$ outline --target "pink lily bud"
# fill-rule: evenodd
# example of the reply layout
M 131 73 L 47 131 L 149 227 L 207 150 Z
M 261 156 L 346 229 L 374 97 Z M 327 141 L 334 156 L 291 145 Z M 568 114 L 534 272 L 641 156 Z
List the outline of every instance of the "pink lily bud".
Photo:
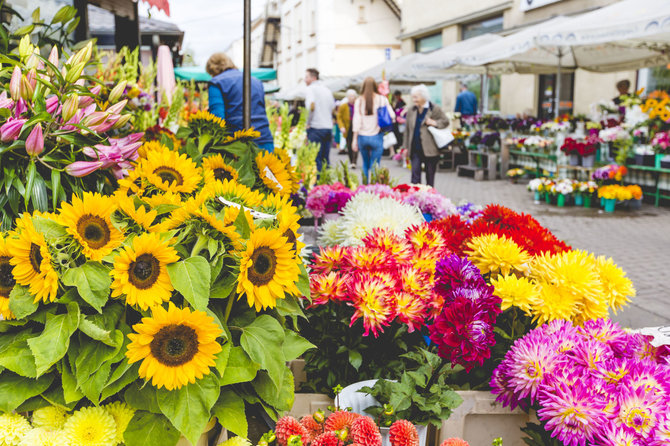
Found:
M 128 82 L 124 80 L 118 84 L 113 88 L 109 94 L 108 99 L 110 103 L 116 102 L 121 96 L 123 93 Z
M 89 106 L 94 103 L 94 98 L 90 96 L 82 96 L 79 101 L 79 107 L 81 108 L 85 108 Z
M 34 88 L 26 76 L 22 76 L 21 78 L 20 89 L 20 93 L 22 98 L 27 101 L 31 101 L 34 93 Z
M 108 107 L 106 111 L 113 114 L 117 114 L 121 112 L 129 100 L 125 99 L 124 100 L 117 103 L 109 107 Z
M 67 98 L 63 105 L 62 110 L 62 114 L 63 120 L 67 122 L 74 116 L 78 109 L 79 101 L 78 95 L 74 94 Z
M 13 100 L 7 97 L 7 92 L 3 90 L 1 94 L 0 92 L 0 108 L 6 108 L 10 109 L 12 108 L 14 104 Z
M 106 112 L 97 111 L 92 113 L 84 118 L 81 123 L 84 125 L 89 127 L 102 124 L 109 114 Z
M 112 128 L 113 129 L 118 129 L 122 127 L 128 123 L 132 116 L 133 115 L 127 114 L 126 115 L 122 115 Z
M 27 111 L 28 109 L 26 102 L 24 99 L 20 99 L 16 102 L 15 113 L 15 117 L 18 117 Z
M 7 142 L 12 141 L 17 139 L 21 132 L 23 124 L 28 120 L 24 119 L 19 119 L 10 117 L 0 128 L 0 140 L 3 142 Z
M 78 177 L 82 177 L 87 175 L 97 170 L 102 167 L 103 163 L 102 161 L 77 161 L 65 167 L 65 169 L 68 174 L 72 176 Z
M 59 60 L 59 55 L 58 50 L 56 46 L 53 46 L 49 56 L 48 61 L 52 64 L 57 68 L 58 68 Z M 53 72 L 50 68 L 47 70 L 49 74 L 53 74 Z
M 33 67 L 26 75 L 26 77 L 32 88 L 35 89 L 37 81 L 36 82 L 37 73 L 35 69 Z
M 22 75 L 21 70 L 18 66 L 15 66 L 10 79 L 9 89 L 10 93 L 12 99 L 16 101 L 21 97 L 21 92 L 20 88 Z
M 59 105 L 58 96 L 54 95 L 46 99 L 46 110 L 49 114 L 53 115 L 57 112 Z
M 89 91 L 92 95 L 99 96 L 102 90 L 102 86 L 98 84 L 99 85 L 97 85 L 89 90 Z
M 44 149 L 44 139 L 42 129 L 40 124 L 36 124 L 33 128 L 26 140 L 25 144 L 27 153 L 32 156 L 37 156 L 41 154 Z

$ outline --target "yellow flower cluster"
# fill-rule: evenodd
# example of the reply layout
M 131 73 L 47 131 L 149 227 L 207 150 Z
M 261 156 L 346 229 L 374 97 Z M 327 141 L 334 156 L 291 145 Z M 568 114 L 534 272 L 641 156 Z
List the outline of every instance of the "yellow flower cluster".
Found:
M 645 102 L 641 107 L 642 111 L 649 114 L 649 118 L 652 119 L 658 118 L 666 121 L 670 120 L 670 100 L 667 96 L 659 99 L 652 98 L 648 98 Z
M 491 283 L 495 289 L 495 294 L 502 299 L 502 310 L 515 306 L 541 325 L 555 319 L 565 319 L 581 325 L 586 320 L 607 317 L 610 308 L 615 312 L 628 303 L 635 294 L 633 285 L 624 272 L 608 258 L 598 257 L 581 250 L 572 250 L 561 253 L 530 256 L 513 241 L 497 235 L 483 235 L 472 239 L 468 244 L 469 249 L 466 253 L 471 261 L 478 267 L 483 274 L 491 274 Z
M 598 189 L 598 198 L 613 199 L 620 201 L 635 199 L 638 200 L 642 198 L 642 191 L 639 185 L 634 185 L 622 186 L 620 185 L 608 185 L 602 186 Z

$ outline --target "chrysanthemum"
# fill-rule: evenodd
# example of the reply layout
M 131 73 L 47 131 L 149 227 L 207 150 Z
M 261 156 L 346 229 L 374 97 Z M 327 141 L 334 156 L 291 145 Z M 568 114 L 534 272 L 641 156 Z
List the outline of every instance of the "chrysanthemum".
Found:
M 154 151 L 147 154 L 147 158 L 141 161 L 137 168 L 147 179 L 150 184 L 163 191 L 190 194 L 195 191 L 202 178 L 200 169 L 196 165 L 187 155 L 168 150 Z
M 117 401 L 104 406 L 104 408 L 114 419 L 116 426 L 116 439 L 117 443 L 124 443 L 124 438 L 123 436 L 129 424 L 135 413 L 135 409 L 122 402 Z
M 16 281 L 12 273 L 12 266 L 10 263 L 10 256 L 5 237 L 0 234 L 0 317 L 5 320 L 10 320 L 15 318 L 9 307 L 9 296 L 16 282 Z
M 323 305 L 330 301 L 341 301 L 346 298 L 347 284 L 346 278 L 337 272 L 332 271 L 324 274 L 310 274 L 310 292 L 313 305 Z
M 210 367 L 214 366 L 215 355 L 221 351 L 221 346 L 216 340 L 222 333 L 221 329 L 214 321 L 212 317 L 201 311 L 192 311 L 188 308 L 180 309 L 170 302 L 168 310 L 158 306 L 152 308 L 152 317 L 143 317 L 142 322 L 133 326 L 135 333 L 127 335 L 131 341 L 126 354 L 131 364 L 142 360 L 139 370 L 140 377 L 151 381 L 153 385 L 159 388 L 164 387 L 168 390 L 178 389 L 210 373 Z
M 278 444 L 281 446 L 287 446 L 288 441 L 291 436 L 296 435 L 300 436 L 302 439 L 303 445 L 307 444 L 308 434 L 305 428 L 292 416 L 284 416 L 277 421 L 275 428 L 275 432 Z
M 34 427 L 44 428 L 50 430 L 58 430 L 62 428 L 67 417 L 67 413 L 63 408 L 56 406 L 48 406 L 34 410 L 32 416 L 32 423 Z
M 620 426 L 639 435 L 648 435 L 655 428 L 662 411 L 661 401 L 646 393 L 644 387 L 633 387 L 627 386 L 619 392 L 618 405 L 618 410 L 614 420 L 615 425 Z
M 542 338 L 532 333 L 516 341 L 509 354 L 509 367 L 507 373 L 509 380 L 509 384 L 514 390 L 520 398 L 530 397 L 531 403 L 535 402 L 541 385 L 545 382 L 546 377 L 552 374 L 557 367 L 559 358 L 556 352 Z
M 531 257 L 513 241 L 505 236 L 501 236 L 497 234 L 488 234 L 472 238 L 467 244 L 468 249 L 465 251 L 468 256 L 469 260 L 477 266 L 483 274 L 499 272 L 505 275 L 509 275 L 513 273 L 519 273 L 524 274 L 528 271 L 528 267 Z
M 382 438 L 378 428 L 371 417 L 362 416 L 353 422 L 350 432 L 350 438 L 356 443 L 362 446 L 382 446 Z
M 0 446 L 17 446 L 23 437 L 31 430 L 31 426 L 27 419 L 19 414 L 10 413 L 0 414 Z
M 592 442 L 594 437 L 598 432 L 605 419 L 603 412 L 604 405 L 597 399 L 593 398 L 588 388 L 579 384 L 571 386 L 563 384 L 558 384 L 550 391 L 540 393 L 540 400 L 542 407 L 538 412 L 538 417 L 546 423 L 546 429 L 552 432 L 552 438 L 556 437 L 567 446 L 583 446 L 587 441 Z
M 225 162 L 221 154 L 203 158 L 202 165 L 204 172 L 210 171 L 213 173 L 215 180 L 220 181 L 228 180 L 231 181 L 238 181 L 239 175 L 236 169 Z
M 492 278 L 491 283 L 495 289 L 494 294 L 502 299 L 501 308 L 503 311 L 513 306 L 517 307 L 526 313 L 530 315 L 531 306 L 537 299 L 539 295 L 536 285 L 532 281 L 525 277 L 520 278 L 514 275 L 504 276 L 499 275 L 497 278 Z
M 600 255 L 596 260 L 595 266 L 604 290 L 605 296 L 607 296 L 609 305 L 615 312 L 630 302 L 630 298 L 636 295 L 635 289 L 631 280 L 626 277 L 626 273 L 614 263 L 612 259 Z
M 17 228 L 15 234 L 6 240 L 7 247 L 10 257 L 9 261 L 13 268 L 12 273 L 16 281 L 20 284 L 29 287 L 29 291 L 34 297 L 35 302 L 41 301 L 48 302 L 55 300 L 58 288 L 58 276 L 51 263 L 52 257 L 43 235 L 37 232 L 33 224 L 32 217 L 25 212 L 17 221 Z
M 24 436 L 18 444 L 18 446 L 71 446 L 71 445 L 60 430 L 53 430 L 40 427 L 31 430 Z
M 339 431 L 346 428 L 350 430 L 355 420 L 362 416 L 356 413 L 351 412 L 342 410 L 338 410 L 329 415 L 325 422 L 324 427 L 326 431 L 334 432 L 332 431 Z
M 300 274 L 299 267 L 294 258 L 292 247 L 286 238 L 277 230 L 270 230 L 262 228 L 253 231 L 246 245 L 246 249 L 240 252 L 240 272 L 237 289 L 240 297 L 245 296 L 250 307 L 255 307 L 257 311 L 267 308 L 275 308 L 277 299 L 284 299 L 287 293 L 298 296 L 299 292 L 295 284 Z
M 413 424 L 406 420 L 396 420 L 391 426 L 389 430 L 389 440 L 392 446 L 419 446 L 419 439 L 417 431 Z
M 395 315 L 395 311 L 390 300 L 393 291 L 385 280 L 381 277 L 370 275 L 362 275 L 353 277 L 350 286 L 351 300 L 354 307 L 355 311 L 351 319 L 351 326 L 358 318 L 363 318 L 364 330 L 364 335 L 367 336 L 371 330 L 373 334 L 377 338 L 383 326 L 388 325 Z
M 557 319 L 565 319 L 570 320 L 577 314 L 581 307 L 578 297 L 569 291 L 544 281 L 538 281 L 537 286 L 538 295 L 532 306 L 531 311 L 534 319 L 539 325 Z
M 256 156 L 255 161 L 259 176 L 263 183 L 271 192 L 283 195 L 291 195 L 293 187 L 290 175 L 286 168 L 285 164 L 275 155 L 268 152 L 262 151 Z
M 66 421 L 63 428 L 63 436 L 68 440 L 71 445 L 86 446 L 112 446 L 116 445 L 116 425 L 113 417 L 100 407 L 84 407 L 70 416 Z
M 115 200 L 111 197 L 101 195 L 97 193 L 84 192 L 82 198 L 73 195 L 71 204 L 64 202 L 61 206 L 58 217 L 58 221 L 65 226 L 67 231 L 79 244 L 85 257 L 91 260 L 98 261 L 109 254 L 115 249 L 122 244 L 124 239 L 123 234 L 112 225 L 110 216 L 116 208 Z
M 162 240 L 158 234 L 149 233 L 136 236 L 130 245 L 125 247 L 114 259 L 114 267 L 111 273 L 113 280 L 111 287 L 113 297 L 125 296 L 125 300 L 128 305 L 138 305 L 143 311 L 169 300 L 174 288 L 167 272 L 167 265 L 179 261 L 176 250 L 170 246 L 168 242 Z

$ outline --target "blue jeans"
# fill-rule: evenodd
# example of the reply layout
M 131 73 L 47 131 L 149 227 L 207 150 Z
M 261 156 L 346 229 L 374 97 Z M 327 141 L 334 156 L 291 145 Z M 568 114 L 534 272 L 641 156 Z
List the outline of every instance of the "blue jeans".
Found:
M 329 155 L 332 139 L 332 129 L 319 129 L 311 128 L 307 130 L 307 139 L 311 142 L 315 142 L 320 144 L 320 148 L 316 158 L 317 172 L 320 173 L 324 162 L 325 161 L 326 166 L 329 166 Z
M 358 135 L 358 144 L 363 162 L 363 173 L 365 180 L 369 179 L 369 174 L 372 167 L 375 163 L 380 163 L 383 152 L 383 134 L 381 133 L 372 136 Z

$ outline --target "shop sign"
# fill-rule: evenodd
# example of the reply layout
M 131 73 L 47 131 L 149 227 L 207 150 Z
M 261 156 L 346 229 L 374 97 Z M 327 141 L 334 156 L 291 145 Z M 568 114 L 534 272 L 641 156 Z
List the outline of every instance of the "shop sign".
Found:
M 526 11 L 534 9 L 554 3 L 561 1 L 562 0 L 520 0 L 520 11 Z

